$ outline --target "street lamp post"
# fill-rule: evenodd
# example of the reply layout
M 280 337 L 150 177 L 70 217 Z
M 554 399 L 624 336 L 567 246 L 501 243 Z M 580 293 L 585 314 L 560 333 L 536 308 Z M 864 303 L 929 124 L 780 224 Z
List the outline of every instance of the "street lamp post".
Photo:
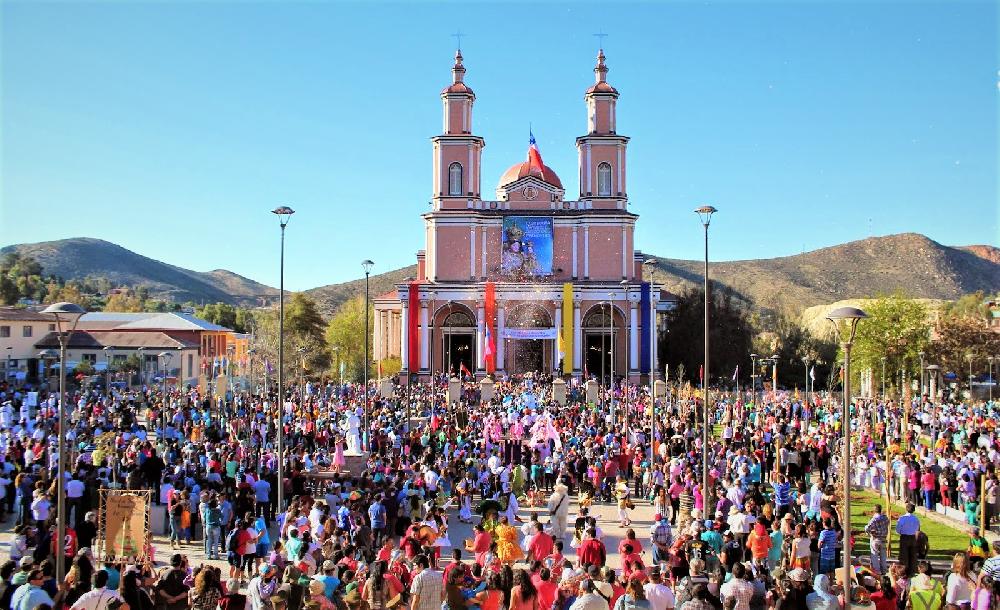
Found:
M 656 402 L 655 391 L 655 368 L 654 363 L 657 346 L 656 337 L 656 328 L 657 324 L 655 307 L 651 298 L 650 301 L 650 327 L 648 330 L 650 334 L 650 348 L 648 374 L 649 378 L 650 400 L 650 415 L 649 462 L 651 469 L 655 464 L 654 450 L 655 438 L 655 428 L 656 424 L 655 413 Z M 643 260 L 643 266 L 647 266 L 650 271 L 650 290 L 652 290 L 653 282 L 652 273 L 657 262 L 656 259 L 651 258 Z
M 704 228 L 704 352 L 702 389 L 703 387 L 702 471 L 702 497 L 703 505 L 707 507 L 709 502 L 709 430 L 710 424 L 709 419 L 710 399 L 709 388 L 710 370 L 709 366 L 710 330 L 709 245 L 708 232 L 712 216 L 718 210 L 712 206 L 705 205 L 696 209 L 695 212 L 699 217 Z
M 844 353 L 844 373 L 842 427 L 843 435 L 843 478 L 844 510 L 841 520 L 844 531 L 849 533 L 851 514 L 850 456 L 851 432 L 850 409 L 850 356 L 859 320 L 869 317 L 863 310 L 851 307 L 841 307 L 831 311 L 826 318 L 834 325 L 838 340 Z M 851 535 L 845 535 L 843 541 L 843 579 L 846 604 L 850 605 L 852 576 L 852 553 Z
M 802 361 L 804 365 L 804 397 L 807 403 L 809 398 L 809 356 L 803 356 Z
M 881 394 L 882 400 L 884 403 L 886 398 L 885 385 L 885 367 L 887 359 L 886 356 L 881 356 Z
M 279 321 L 278 378 L 277 383 L 277 419 L 276 423 L 277 437 L 276 447 L 277 455 L 277 514 L 284 510 L 284 450 L 283 427 L 284 395 L 284 300 L 284 255 L 285 229 L 294 211 L 290 207 L 282 206 L 271 211 L 278 216 L 281 236 L 280 238 Z
M 162 373 L 162 402 L 160 416 L 160 428 L 157 437 L 160 441 L 161 448 L 165 451 L 166 447 L 166 411 L 168 403 L 167 384 L 167 379 L 170 363 L 175 353 L 164 351 L 159 354 L 158 357 L 161 363 Z
M 114 348 L 111 346 L 106 346 L 101 349 L 105 353 L 106 369 L 105 373 L 106 381 L 105 393 L 110 399 L 111 393 L 110 385 L 111 381 L 111 352 Z
M 920 373 L 919 390 L 921 405 L 923 402 L 923 398 L 925 394 L 925 374 L 924 363 L 925 351 L 919 351 L 918 354 L 920 362 Z
M 6 352 L 6 356 L 5 377 L 4 381 L 10 384 L 10 377 L 12 357 L 12 353 L 13 347 L 8 345 L 5 350 Z
M 757 362 L 759 355 L 755 353 L 751 353 L 751 382 L 752 386 L 751 391 L 753 401 L 756 403 L 756 390 L 757 368 Z
M 778 390 L 778 377 L 777 379 L 778 363 L 780 358 L 778 354 L 773 354 L 770 359 L 772 366 L 772 391 L 776 394 Z
M 629 284 L 628 280 L 623 280 L 619 283 L 623 291 L 623 300 L 626 305 L 623 305 L 623 318 L 622 333 L 626 334 L 624 311 L 631 311 L 631 308 L 627 306 L 629 296 L 628 294 Z M 623 353 L 625 362 L 623 368 L 625 371 L 625 381 L 623 388 L 627 385 L 630 362 L 629 364 L 630 345 L 626 339 L 626 348 Z M 630 419 L 629 407 L 624 404 L 622 417 L 624 422 L 625 432 L 625 438 L 628 438 Z M 611 400 L 614 401 L 614 395 Z M 634 362 L 631 366 L 635 366 Z
M 365 323 L 364 382 L 365 418 L 364 422 L 365 428 L 366 449 L 370 451 L 371 447 L 370 404 L 369 398 L 370 394 L 368 384 L 369 366 L 369 278 L 371 269 L 375 263 L 370 260 L 366 259 L 361 262 L 365 275 L 365 306 L 364 315 Z
M 969 367 L 968 385 L 969 387 L 969 397 L 971 401 L 973 397 L 973 365 L 974 357 L 973 353 L 970 352 L 966 354 L 966 359 L 968 363 Z
M 66 557 L 63 548 L 66 535 L 66 525 L 68 518 L 66 511 L 66 453 L 65 449 L 66 439 L 66 397 L 65 393 L 66 373 L 66 353 L 67 345 L 73 334 L 80 318 L 85 312 L 84 308 L 72 303 L 62 302 L 53 304 L 44 309 L 42 313 L 51 314 L 56 320 L 60 350 L 58 433 L 57 448 L 58 457 L 57 474 L 57 501 L 56 564 L 56 580 L 61 583 L 66 574 L 65 565 Z M 64 323 L 68 329 L 64 331 Z
M 610 374 L 608 392 L 608 396 L 610 400 L 610 414 L 613 427 L 616 421 L 616 416 L 614 396 L 614 388 L 615 382 L 614 378 L 615 360 L 615 350 L 614 313 L 614 293 L 609 291 L 610 331 L 609 339 L 610 343 Z
M 995 360 L 995 356 L 991 355 L 987 357 L 989 368 L 988 390 L 989 394 L 988 398 L 991 403 L 992 401 L 993 373 L 993 364 Z

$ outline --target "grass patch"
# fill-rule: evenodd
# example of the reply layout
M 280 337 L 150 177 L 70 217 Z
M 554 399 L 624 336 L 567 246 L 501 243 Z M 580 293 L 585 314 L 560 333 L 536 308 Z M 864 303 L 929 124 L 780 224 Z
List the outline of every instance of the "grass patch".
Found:
M 970 538 L 966 530 L 946 525 L 922 516 L 922 511 L 919 507 L 916 514 L 920 520 L 922 530 L 928 537 L 930 548 L 928 559 L 933 560 L 950 561 L 956 552 L 967 550 Z M 885 511 L 885 498 L 869 491 L 853 491 L 851 497 L 851 529 L 862 532 L 874 511 L 874 506 L 880 503 Z M 894 530 L 897 517 L 905 512 L 904 506 L 894 502 L 892 508 L 892 518 L 890 526 L 892 531 L 892 539 L 889 557 L 898 557 L 898 538 Z M 868 537 L 863 533 L 855 538 L 859 553 L 868 552 Z

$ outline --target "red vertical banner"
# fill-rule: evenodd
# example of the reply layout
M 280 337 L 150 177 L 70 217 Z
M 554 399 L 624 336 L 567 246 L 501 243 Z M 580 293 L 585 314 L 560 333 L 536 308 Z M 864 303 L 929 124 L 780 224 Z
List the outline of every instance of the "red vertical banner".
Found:
M 485 286 L 484 303 L 484 316 L 485 314 L 484 326 L 486 330 L 484 340 L 485 362 L 487 374 L 491 374 L 496 370 L 495 341 L 495 329 L 496 307 L 495 282 L 486 282 Z
M 420 348 L 419 337 L 420 302 L 419 291 L 419 282 L 415 281 L 410 282 L 408 298 L 409 302 L 408 307 L 407 333 L 408 345 L 408 366 L 410 373 L 416 373 L 420 369 L 419 346 Z

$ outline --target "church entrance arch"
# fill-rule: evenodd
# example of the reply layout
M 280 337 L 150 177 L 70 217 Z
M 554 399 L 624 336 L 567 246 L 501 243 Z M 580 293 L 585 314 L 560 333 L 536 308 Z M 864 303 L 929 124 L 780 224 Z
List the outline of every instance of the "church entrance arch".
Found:
M 463 367 L 470 372 L 475 371 L 476 324 L 473 314 L 466 306 L 456 303 L 450 302 L 439 309 L 437 314 L 440 331 L 438 338 L 440 342 L 441 370 L 447 371 L 451 374 L 459 375 Z
M 622 330 L 624 326 L 624 318 L 622 313 L 617 307 L 613 308 L 607 302 L 594 305 L 583 317 L 582 327 L 585 368 L 587 375 L 598 379 L 602 385 L 610 383 L 612 355 L 612 308 L 614 313 L 613 323 L 615 336 L 614 353 L 616 362 L 615 369 L 616 378 L 623 373 L 618 364 L 621 360 L 622 344 L 620 343 Z
M 513 308 L 506 321 L 506 329 L 507 335 L 504 339 L 512 349 L 506 349 L 506 368 L 517 374 L 532 372 L 542 372 L 553 368 L 550 354 L 552 350 L 545 348 L 555 342 L 554 338 L 542 337 L 555 330 L 553 326 L 552 317 L 546 309 L 537 303 L 523 303 Z

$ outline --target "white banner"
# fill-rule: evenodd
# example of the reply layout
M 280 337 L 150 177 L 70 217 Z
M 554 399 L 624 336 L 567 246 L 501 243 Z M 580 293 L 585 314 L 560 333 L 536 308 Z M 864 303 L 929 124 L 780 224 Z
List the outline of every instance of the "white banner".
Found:
M 557 339 L 557 330 L 554 328 L 533 328 L 529 329 L 513 328 L 505 329 L 504 334 L 505 338 L 512 339 Z

